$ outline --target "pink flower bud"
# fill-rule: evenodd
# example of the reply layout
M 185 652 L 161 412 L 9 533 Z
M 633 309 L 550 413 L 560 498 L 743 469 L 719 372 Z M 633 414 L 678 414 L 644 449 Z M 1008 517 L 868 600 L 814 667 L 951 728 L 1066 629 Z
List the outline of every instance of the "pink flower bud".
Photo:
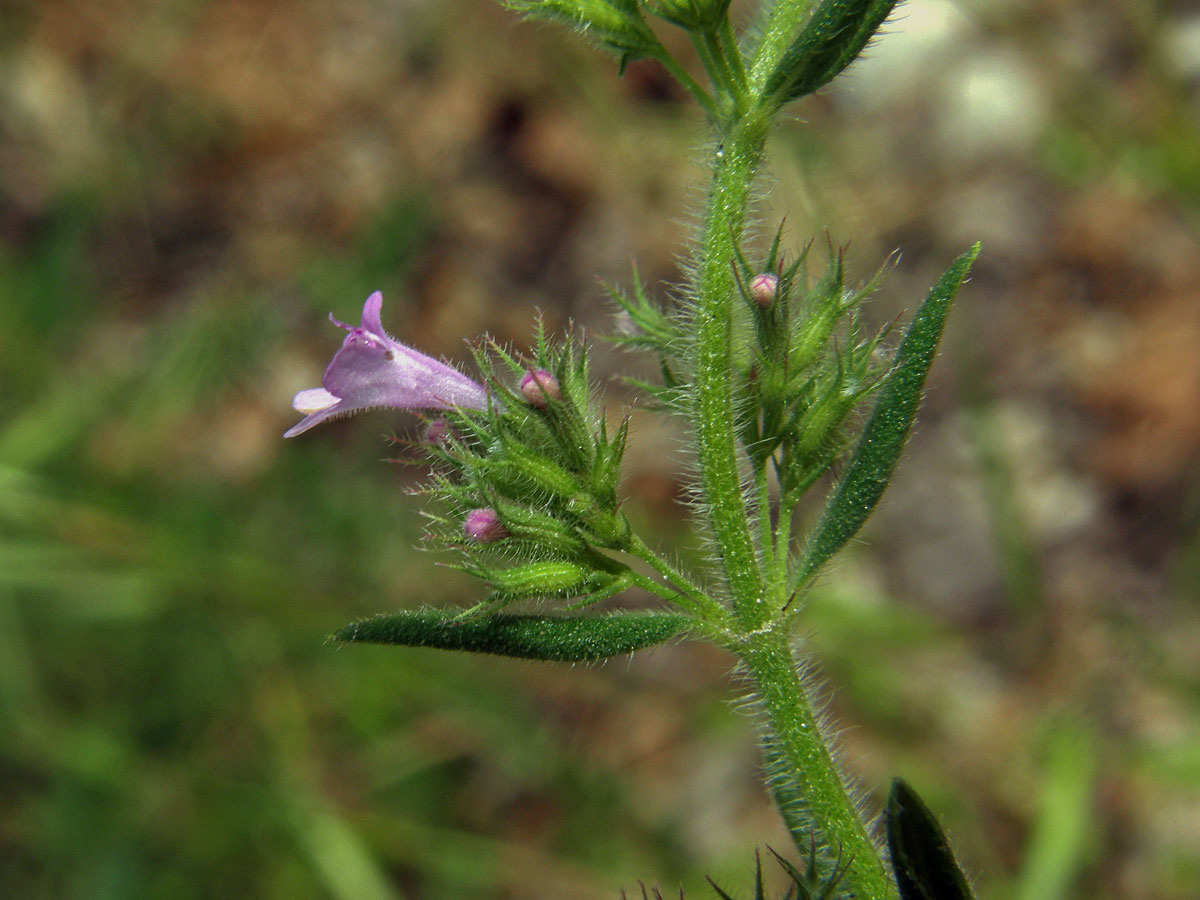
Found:
M 500 521 L 498 514 L 492 507 L 474 509 L 468 512 L 464 520 L 464 533 L 469 540 L 478 543 L 489 543 L 497 541 L 509 536 L 509 532 Z
M 749 294 L 755 304 L 764 309 L 768 308 L 775 300 L 778 289 L 779 281 L 776 275 L 768 273 L 763 273 L 752 278 L 749 283 Z
M 423 439 L 426 444 L 433 446 L 440 446 L 449 440 L 454 434 L 453 430 L 447 421 L 443 418 L 439 418 L 430 422 L 426 428 Z
M 534 369 L 525 374 L 520 384 L 520 390 L 531 405 L 542 409 L 546 408 L 549 400 L 561 400 L 561 388 L 556 379 L 547 371 L 543 369 Z

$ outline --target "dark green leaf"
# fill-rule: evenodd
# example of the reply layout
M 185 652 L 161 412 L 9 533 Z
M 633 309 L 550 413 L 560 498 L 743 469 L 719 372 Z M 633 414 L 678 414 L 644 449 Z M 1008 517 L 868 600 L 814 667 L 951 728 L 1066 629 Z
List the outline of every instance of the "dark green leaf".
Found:
M 973 894 L 935 817 L 911 787 L 900 778 L 893 781 L 886 812 L 889 852 L 902 900 L 973 900 Z
M 780 103 L 800 98 L 817 90 L 830 81 L 856 59 L 896 5 L 897 0 L 825 0 L 814 12 L 785 54 L 768 84 L 767 93 L 776 95 Z
M 856 533 L 873 510 L 889 482 L 915 419 L 927 375 L 935 355 L 951 303 L 980 250 L 977 243 L 971 250 L 959 257 L 935 284 L 910 324 L 898 350 L 893 369 L 879 392 L 870 417 L 858 439 L 847 469 L 828 501 L 820 521 L 806 543 L 792 586 L 798 589 Z
M 518 658 L 563 661 L 591 661 L 626 654 L 664 642 L 686 631 L 692 620 L 687 616 L 663 613 L 632 613 L 579 617 L 495 614 L 459 620 L 446 612 L 437 610 L 416 610 L 378 616 L 348 625 L 332 635 L 337 641 L 379 643 L 487 653 Z

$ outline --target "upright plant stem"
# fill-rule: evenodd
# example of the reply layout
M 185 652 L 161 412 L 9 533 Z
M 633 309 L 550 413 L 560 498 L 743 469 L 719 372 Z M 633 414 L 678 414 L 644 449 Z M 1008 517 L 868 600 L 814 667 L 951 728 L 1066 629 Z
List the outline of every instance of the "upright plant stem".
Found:
M 876 848 L 854 806 L 817 725 L 816 716 L 802 684 L 786 633 L 772 628 L 747 636 L 740 654 L 761 699 L 773 733 L 773 757 L 786 767 L 787 788 L 776 792 L 777 797 L 791 797 L 806 808 L 808 826 L 818 828 L 824 841 L 845 870 L 841 882 L 857 900 L 895 900 L 897 894 Z M 793 823 L 788 810 L 783 810 L 785 821 Z M 794 835 L 802 845 L 805 836 Z
M 787 555 L 787 538 L 773 547 L 769 530 L 750 516 L 736 435 L 731 347 L 733 306 L 737 293 L 731 261 L 736 258 L 757 171 L 762 161 L 772 112 L 760 101 L 750 100 L 719 126 L 721 141 L 716 156 L 695 278 L 693 423 L 706 508 L 739 632 L 734 645 L 754 682 L 770 723 L 773 757 L 782 765 L 780 797 L 789 797 L 806 810 L 831 853 L 840 855 L 844 885 L 859 900 L 896 900 L 894 886 L 833 761 L 800 678 L 779 593 L 782 573 L 774 554 Z M 760 477 L 757 515 L 770 519 L 765 477 Z M 783 0 L 775 8 L 788 7 L 797 18 L 808 3 Z M 755 538 L 763 541 L 761 556 Z M 769 571 L 761 571 L 764 558 Z
M 763 153 L 770 118 L 751 109 L 725 131 L 724 139 L 715 154 L 713 182 L 706 212 L 696 280 L 695 339 L 694 352 L 695 390 L 694 421 L 703 489 L 715 541 L 738 620 L 748 630 L 760 626 L 767 618 L 757 552 L 752 536 L 737 449 L 731 378 L 731 322 L 735 285 L 731 265 L 744 225 L 749 197 Z

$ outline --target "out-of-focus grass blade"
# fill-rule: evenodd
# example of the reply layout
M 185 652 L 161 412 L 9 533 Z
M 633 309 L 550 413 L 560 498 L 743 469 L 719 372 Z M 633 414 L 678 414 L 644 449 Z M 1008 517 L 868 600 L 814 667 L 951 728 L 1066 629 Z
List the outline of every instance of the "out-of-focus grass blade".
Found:
M 309 803 L 293 802 L 290 809 L 292 822 L 302 845 L 329 893 L 336 900 L 399 900 L 405 895 L 392 884 L 388 874 L 363 840 L 346 820 L 331 810 L 315 803 L 315 798 L 304 798 L 314 802 Z
M 815 529 L 806 542 L 800 561 L 792 577 L 792 590 L 798 589 L 857 532 L 873 510 L 888 484 L 915 420 L 926 378 L 937 350 L 951 303 L 980 250 L 977 244 L 954 262 L 933 287 L 910 324 L 898 350 L 892 372 L 878 394 L 871 416 L 859 437 L 845 473 L 835 488 Z
M 485 653 L 519 658 L 560 661 L 591 661 L 629 653 L 661 643 L 683 633 L 693 621 L 688 616 L 665 613 L 623 613 L 604 616 L 585 616 L 577 617 L 499 614 L 458 620 L 446 612 L 437 610 L 415 610 L 383 615 L 348 625 L 334 634 L 335 639 L 348 642 L 381 643 Z
M 1092 790 L 1096 769 L 1096 754 L 1092 735 L 1085 727 L 1068 722 L 1052 739 L 1039 816 L 1025 855 L 1025 861 L 1011 896 L 1019 900 L 1059 900 L 1072 894 L 1071 883 L 1083 861 L 1092 824 Z

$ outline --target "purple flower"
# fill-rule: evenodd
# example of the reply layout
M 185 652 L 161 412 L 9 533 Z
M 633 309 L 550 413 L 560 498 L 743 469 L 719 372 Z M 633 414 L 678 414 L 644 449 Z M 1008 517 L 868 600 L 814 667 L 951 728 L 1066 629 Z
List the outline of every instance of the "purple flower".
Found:
M 380 317 L 382 295 L 377 290 L 365 301 L 360 327 L 353 327 L 330 317 L 334 324 L 350 332 L 323 375 L 322 387 L 301 391 L 295 395 L 292 406 L 306 417 L 283 434 L 285 438 L 293 437 L 326 420 L 372 408 L 389 407 L 404 409 L 445 409 L 459 407 L 484 410 L 487 403 L 487 393 L 484 387 L 453 368 L 396 341 L 383 330 Z

